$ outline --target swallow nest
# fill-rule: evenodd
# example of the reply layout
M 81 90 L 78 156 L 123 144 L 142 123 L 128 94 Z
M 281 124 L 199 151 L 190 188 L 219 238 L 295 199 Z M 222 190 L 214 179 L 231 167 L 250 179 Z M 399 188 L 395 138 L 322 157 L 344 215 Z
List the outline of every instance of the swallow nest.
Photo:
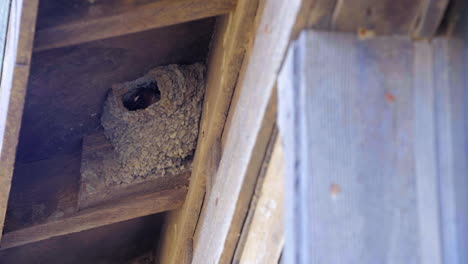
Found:
M 114 173 L 107 185 L 141 182 L 147 178 L 164 176 L 168 173 L 174 175 L 189 169 L 196 145 L 205 86 L 204 77 L 205 68 L 203 64 L 198 63 L 191 65 L 171 65 L 152 69 L 144 76 L 133 81 L 113 85 L 105 103 L 101 120 L 105 135 L 110 141 L 117 155 L 120 166 L 114 169 Z

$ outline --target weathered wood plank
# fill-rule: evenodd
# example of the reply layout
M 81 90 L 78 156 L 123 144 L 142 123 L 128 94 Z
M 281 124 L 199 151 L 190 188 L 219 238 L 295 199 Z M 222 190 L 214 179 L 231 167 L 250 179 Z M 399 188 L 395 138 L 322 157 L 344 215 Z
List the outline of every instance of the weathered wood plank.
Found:
M 24 103 L 24 99 L 26 90 L 26 84 L 28 80 L 30 62 L 35 26 L 38 2 L 37 0 L 24 1 L 22 0 L 15 0 L 11 3 L 8 27 L 8 31 L 6 39 L 5 56 L 3 60 L 2 74 L 0 86 L 0 194 L 0 231 L 3 230 L 5 215 L 9 194 L 19 132 Z
M 98 227 L 131 219 L 156 213 L 176 209 L 182 205 L 187 191 L 186 187 L 183 186 L 169 190 L 166 190 L 154 193 L 131 197 L 122 200 L 96 207 L 83 210 L 69 217 L 22 229 L 4 234 L 3 238 L 0 244 L 0 249 L 5 249 L 39 241 L 54 237 L 78 232 Z
M 74 214 L 78 211 L 77 206 L 80 171 L 80 152 L 67 155 L 59 155 L 52 158 L 28 163 L 20 163 L 16 159 L 12 182 L 12 186 L 9 197 L 8 205 L 3 232 L 6 233 L 43 223 L 53 220 L 70 216 Z
M 381 1 L 363 0 L 359 0 L 347 1 L 339 0 L 333 13 L 332 25 L 332 29 L 340 31 L 357 32 L 360 28 L 373 31 L 377 34 L 409 34 L 412 30 L 414 24 L 419 13 L 419 7 L 424 0 L 385 0 Z
M 440 25 L 447 8 L 450 0 L 424 0 L 419 8 L 420 12 L 419 16 L 416 19 L 415 24 L 413 28 L 412 35 L 418 38 L 426 38 L 434 36 Z
M 206 191 L 211 190 L 222 152 L 221 137 L 235 87 L 238 80 L 244 57 L 251 42 L 257 11 L 258 1 L 248 0 L 239 0 L 235 9 L 229 14 L 218 19 L 212 43 L 212 49 L 209 56 L 206 90 L 199 137 L 193 163 L 192 173 L 186 201 L 181 209 L 169 213 L 163 232 L 159 253 L 159 262 L 169 264 L 190 263 L 192 258 L 193 238 Z
M 10 8 L 11 0 L 5 0 L 7 1 L 2 1 L 0 4 L 0 63 L 0 79 L 1 77 L 1 72 L 3 64 L 3 59 L 6 41 L 6 38 L 8 26 L 8 21 Z
M 284 232 L 283 228 L 284 222 L 283 214 L 284 200 L 284 196 L 283 151 L 278 137 L 272 143 L 273 149 L 269 160 L 264 179 L 259 185 L 255 195 L 256 201 L 254 205 L 251 205 L 249 214 L 252 213 L 248 228 L 244 226 L 242 235 L 246 237 L 242 245 L 238 245 L 233 263 L 263 263 L 267 264 L 272 263 L 278 263 L 280 258 L 284 243 Z
M 239 198 L 236 202 L 234 212 L 220 261 L 220 263 L 231 263 L 242 233 L 247 232 L 248 226 L 246 223 L 250 207 L 254 198 L 254 193 L 257 186 L 262 180 L 262 170 L 266 160 L 270 158 L 272 141 L 276 138 L 276 132 L 275 127 L 277 111 L 277 101 L 276 92 L 273 92 L 269 99 L 257 137 L 255 144 L 252 150 L 252 158 L 249 163 L 239 194 Z M 230 130 L 232 123 L 226 123 L 223 139 L 228 138 L 230 133 L 235 133 L 235 130 Z M 204 206 L 199 223 L 205 222 L 206 212 L 207 208 Z M 203 229 L 197 227 L 197 231 L 195 235 L 195 242 L 197 242 Z M 235 107 L 231 106 L 229 118 L 233 118 L 232 113 L 235 112 Z M 207 195 L 205 202 L 210 198 Z M 217 177 L 214 181 L 219 180 Z
M 206 208 L 204 215 L 197 228 L 197 232 L 200 234 L 196 242 L 193 257 L 193 263 L 222 263 L 231 259 L 226 255 L 231 249 L 227 247 L 232 225 L 237 219 L 236 211 L 243 185 L 252 163 L 256 162 L 257 157 L 254 156 L 256 144 L 259 139 L 262 125 L 278 71 L 284 56 L 299 9 L 302 1 L 267 1 L 262 3 L 258 19 L 258 26 L 248 61 L 243 67 L 243 76 L 238 82 L 236 90 L 239 90 L 239 98 L 233 111 L 224 150 L 211 192 L 205 203 Z
M 128 34 L 190 21 L 225 14 L 231 11 L 235 7 L 236 1 L 232 0 L 212 0 L 208 1 L 204 0 L 161 0 L 143 5 L 133 6 L 126 9 L 123 13 L 115 14 L 111 12 L 112 8 L 107 8 L 101 7 L 102 10 L 110 10 L 108 14 L 103 14 L 99 17 L 92 16 L 85 14 L 81 17 L 67 23 L 43 28 L 38 30 L 34 45 L 34 51 L 38 51 L 67 46 L 102 39 Z
M 163 214 L 155 214 L 97 228 L 68 235 L 53 238 L 22 246 L 12 248 L 4 250 L 0 250 L 0 263 L 24 264 L 28 263 L 87 264 L 112 264 L 125 262 L 135 264 L 152 263 L 147 260 L 134 262 L 130 260 L 149 251 L 154 244 L 153 238 L 158 236 L 163 219 Z
M 467 229 L 466 192 L 462 191 L 468 184 L 466 177 L 465 96 L 463 42 L 458 38 L 437 38 L 431 42 L 415 42 L 399 37 L 379 37 L 363 41 L 353 34 L 306 31 L 291 51 L 279 79 L 279 103 L 280 131 L 284 137 L 286 162 L 287 232 L 285 263 L 464 263 L 466 256 L 461 249 L 467 243 L 463 235 Z
M 383 0 L 379 1 L 369 0 L 334 0 L 330 1 L 316 0 L 307 0 L 310 4 L 310 13 L 306 26 L 316 29 L 363 33 L 366 32 L 372 32 L 372 34 L 385 35 L 399 34 L 412 36 L 418 38 L 429 38 L 434 36 L 441 22 L 447 8 L 449 0 Z

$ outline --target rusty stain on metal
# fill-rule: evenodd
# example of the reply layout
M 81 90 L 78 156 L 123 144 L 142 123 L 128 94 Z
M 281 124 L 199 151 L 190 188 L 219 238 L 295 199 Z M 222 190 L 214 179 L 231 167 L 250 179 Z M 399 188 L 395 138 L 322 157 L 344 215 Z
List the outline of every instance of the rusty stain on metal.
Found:
M 369 29 L 363 28 L 359 28 L 357 32 L 358 37 L 360 40 L 364 40 L 369 39 L 375 37 L 375 31 Z
M 385 92 L 385 98 L 387 102 L 392 103 L 395 101 L 395 97 L 392 93 L 388 92 Z
M 335 198 L 336 197 L 340 194 L 341 190 L 341 189 L 340 185 L 334 183 L 330 185 L 330 190 L 331 196 Z

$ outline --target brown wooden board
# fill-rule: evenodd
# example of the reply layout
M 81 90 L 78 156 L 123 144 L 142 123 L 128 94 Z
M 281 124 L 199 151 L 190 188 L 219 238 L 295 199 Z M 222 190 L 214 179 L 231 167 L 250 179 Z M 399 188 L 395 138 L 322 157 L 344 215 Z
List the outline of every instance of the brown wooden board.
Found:
M 91 43 L 79 46 L 34 53 L 31 77 L 29 82 L 15 169 L 8 209 L 6 230 L 10 231 L 34 225 L 49 218 L 55 211 L 64 211 L 71 203 L 75 209 L 79 187 L 82 141 L 83 137 L 100 129 L 100 117 L 103 103 L 107 92 L 113 83 L 136 79 L 155 66 L 173 63 L 188 64 L 205 60 L 214 20 L 209 19 L 188 23 Z M 37 215 L 37 211 L 44 212 Z
M 80 168 L 80 152 L 71 154 L 57 156 L 53 158 L 24 164 L 16 164 L 8 206 L 4 232 L 10 232 L 28 227 L 58 218 L 66 217 L 74 214 L 77 210 L 77 203 L 79 186 Z
M 172 63 L 187 64 L 205 60 L 215 19 L 207 19 L 187 23 L 89 43 L 78 46 L 34 53 L 32 71 L 26 101 L 14 178 L 7 217 L 7 230 L 10 235 L 12 231 L 19 231 L 52 221 L 67 219 L 72 216 L 76 216 L 81 157 L 81 143 L 84 136 L 101 129 L 100 124 L 101 107 L 107 92 L 112 84 L 136 79 L 153 67 Z M 136 217 L 160 211 L 152 204 L 146 209 L 126 218 Z M 128 194 L 135 195 L 142 194 L 138 188 L 112 198 L 121 198 Z M 98 222 L 97 226 L 121 220 Z M 51 232 L 52 236 L 69 232 L 63 230 L 58 233 Z M 173 209 L 178 206 L 171 206 L 166 209 Z M 143 188 L 156 191 L 148 186 Z M 50 236 L 46 234 L 36 239 Z
M 222 152 L 221 137 L 231 100 L 239 75 L 241 66 L 251 41 L 259 1 L 245 0 L 240 0 L 237 5 L 235 10 L 229 15 L 219 18 L 214 35 L 208 62 L 208 70 L 205 97 L 198 143 L 194 159 L 191 179 L 186 201 L 180 210 L 169 213 L 162 235 L 161 244 L 159 250 L 159 259 L 160 263 L 174 264 L 189 263 L 192 255 L 193 237 L 206 191 L 211 189 Z
M 11 232 L 5 233 L 0 244 L 0 249 L 15 247 L 55 237 L 78 232 L 123 221 L 144 216 L 175 209 L 179 207 L 183 204 L 187 190 L 186 186 L 181 186 L 176 188 L 143 195 L 137 195 L 91 208 L 79 211 L 71 216 L 64 217 Z
M 249 223 L 247 224 L 249 211 L 252 205 L 252 200 L 255 200 L 255 189 L 261 185 L 264 172 L 262 170 L 264 165 L 270 157 L 271 151 L 271 147 L 276 137 L 275 125 L 277 113 L 277 97 L 275 91 L 269 99 L 261 125 L 258 136 L 252 151 L 252 160 L 249 162 L 246 174 L 240 190 L 239 198 L 236 202 L 233 219 L 230 225 L 227 238 L 224 246 L 224 250 L 220 262 L 223 263 L 230 263 L 232 260 L 241 236 L 244 232 L 248 233 Z M 235 130 L 230 130 L 232 123 L 227 123 L 225 129 L 226 134 L 223 134 L 223 138 L 229 136 L 228 130 L 232 134 Z M 206 210 L 208 209 L 204 206 L 199 223 L 206 222 L 205 217 L 207 217 Z M 202 229 L 197 227 L 195 238 L 196 242 L 201 235 Z M 215 178 L 214 184 L 221 179 Z M 210 198 L 207 196 L 205 200 L 206 201 Z M 235 108 L 231 106 L 233 112 Z
M 247 176 L 259 169 L 253 166 L 260 158 L 256 155 L 258 144 L 266 136 L 262 133 L 262 124 L 267 113 L 268 103 L 271 97 L 277 74 L 289 43 L 292 31 L 301 5 L 301 1 L 279 1 L 265 1 L 260 6 L 257 26 L 252 42 L 252 47 L 248 52 L 249 56 L 243 65 L 242 74 L 237 83 L 236 89 L 239 93 L 237 103 L 230 114 L 232 116 L 223 152 L 214 183 L 209 196 L 204 205 L 204 214 L 197 227 L 198 236 L 195 244 L 192 263 L 227 263 L 231 261 L 233 249 L 231 247 L 237 243 L 230 242 L 235 240 L 235 227 L 240 219 L 245 218 L 245 214 L 239 214 L 244 197 L 241 196 L 244 183 L 252 179 Z
M 255 192 L 249 210 L 249 215 L 245 222 L 242 232 L 242 236 L 236 249 L 235 257 L 232 263 L 255 263 L 262 264 L 279 263 L 280 256 L 284 245 L 284 232 L 283 228 L 284 222 L 284 171 L 283 152 L 279 137 L 273 137 L 265 162 L 265 169 L 263 172 L 262 179 L 258 181 Z
M 380 1 L 368 0 L 334 0 L 330 1 L 318 0 L 306 0 L 309 4 L 310 14 L 307 23 L 308 26 L 315 29 L 354 32 L 364 38 L 370 34 L 385 35 L 390 35 L 397 34 L 408 35 L 417 38 L 429 38 L 435 35 L 445 13 L 449 0 L 384 0 Z
M 163 221 L 163 214 L 156 214 L 109 225 L 63 236 L 52 238 L 18 247 L 2 250 L 0 252 L 0 263 L 9 264 L 23 264 L 36 263 L 61 264 L 150 264 L 153 258 L 151 252 L 157 241 Z
M 162 0 L 158 1 L 144 1 L 144 3 L 135 4 L 127 3 L 120 1 L 110 1 L 94 3 L 94 1 L 89 1 L 82 9 L 87 9 L 87 12 L 82 12 L 71 14 L 73 18 L 64 18 L 66 22 L 52 23 L 38 29 L 37 36 L 35 40 L 34 50 L 38 51 L 78 44 L 91 41 L 113 37 L 157 28 L 224 14 L 233 9 L 235 5 L 235 1 L 231 0 L 180 0 L 176 1 L 170 0 Z
M 0 231 L 3 230 L 5 215 L 10 189 L 17 146 L 26 89 L 26 84 L 28 79 L 30 62 L 35 26 L 38 1 L 34 0 L 28 1 L 16 0 L 11 2 L 8 26 L 8 32 L 6 38 L 5 56 L 3 60 L 0 88 Z
M 212 35 L 215 19 L 206 19 L 105 40 L 84 44 L 77 46 L 35 53 L 33 54 L 30 78 L 28 88 L 18 150 L 18 161 L 23 163 L 50 158 L 56 155 L 81 151 L 82 137 L 101 129 L 100 120 L 103 104 L 107 94 L 113 84 L 134 80 L 140 77 L 156 66 L 172 64 L 190 64 L 206 60 L 210 40 Z

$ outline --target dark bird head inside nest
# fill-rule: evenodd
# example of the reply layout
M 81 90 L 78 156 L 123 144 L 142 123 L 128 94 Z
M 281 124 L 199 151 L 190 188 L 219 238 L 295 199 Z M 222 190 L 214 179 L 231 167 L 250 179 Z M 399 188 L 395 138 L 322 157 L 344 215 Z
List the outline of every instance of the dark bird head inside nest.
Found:
M 161 94 L 158 86 L 156 81 L 140 85 L 123 95 L 122 100 L 123 105 L 130 111 L 134 111 L 144 109 L 157 102 L 161 99 Z

